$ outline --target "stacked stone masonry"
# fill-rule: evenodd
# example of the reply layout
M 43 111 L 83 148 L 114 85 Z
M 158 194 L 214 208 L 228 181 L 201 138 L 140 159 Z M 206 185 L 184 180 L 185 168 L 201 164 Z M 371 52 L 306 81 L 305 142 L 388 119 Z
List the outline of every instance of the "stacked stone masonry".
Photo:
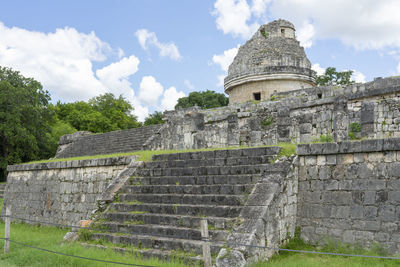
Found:
M 364 140 L 364 141 L 323 144 L 298 145 L 299 161 L 299 183 L 298 196 L 297 225 L 301 228 L 302 237 L 308 241 L 323 243 L 329 239 L 364 247 L 373 247 L 378 244 L 385 248 L 392 254 L 400 252 L 400 139 L 394 139 Z
M 97 201 L 102 195 L 110 183 L 125 169 L 132 159 L 127 157 L 114 158 L 83 160 L 17 165 L 8 166 L 8 172 L 7 183 L 4 198 L 4 205 L 11 205 L 12 215 L 20 218 L 45 222 L 58 223 L 70 225 L 75 225 L 81 220 L 86 220 L 91 218 L 93 211 L 97 209 Z

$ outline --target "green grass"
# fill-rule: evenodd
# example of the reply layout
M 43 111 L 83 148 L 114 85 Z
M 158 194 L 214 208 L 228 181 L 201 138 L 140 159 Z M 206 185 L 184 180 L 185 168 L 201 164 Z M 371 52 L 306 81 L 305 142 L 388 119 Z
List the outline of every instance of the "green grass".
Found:
M 194 152 L 208 151 L 225 150 L 237 149 L 248 148 L 254 148 L 247 146 L 240 146 L 238 147 L 233 147 L 211 148 L 198 149 L 176 150 L 157 150 L 153 151 L 149 150 L 143 151 L 138 151 L 122 153 L 117 153 L 100 155 L 88 156 L 75 157 L 65 158 L 58 158 L 46 160 L 33 161 L 22 164 L 44 163 L 65 161 L 95 159 L 116 157 L 131 156 L 138 156 L 138 161 L 151 161 L 151 157 L 154 155 L 169 154 L 177 153 Z M 281 152 L 286 154 L 290 152 L 292 154 L 296 154 L 296 144 L 286 143 L 280 143 L 276 145 L 255 146 L 258 147 L 268 147 L 279 146 L 283 148 Z
M 278 146 L 282 148 L 277 158 L 284 156 L 288 157 L 292 155 L 296 155 L 297 154 L 296 150 L 297 146 L 297 144 L 293 143 L 278 143 L 277 147 Z
M 281 251 L 272 257 L 268 262 L 262 261 L 247 265 L 253 267 L 265 267 L 263 266 L 274 267 L 294 266 L 298 267 L 321 266 L 332 266 L 339 267 L 346 266 L 350 267 L 383 266 L 400 266 L 400 260 L 379 259 L 355 257 L 310 254 L 293 252 L 287 252 Z M 346 254 L 371 255 L 388 256 L 383 249 L 379 247 L 369 250 L 360 249 L 361 247 L 345 245 L 341 243 L 331 241 L 327 241 L 327 244 L 319 248 L 306 243 L 299 238 L 299 233 L 297 233 L 295 237 L 289 241 L 289 242 L 284 248 L 290 249 L 312 251 L 330 252 Z
M 50 250 L 69 254 L 73 255 L 125 263 L 147 265 L 169 267 L 182 267 L 188 265 L 176 259 L 168 261 L 161 261 L 157 259 L 143 259 L 137 255 L 117 253 L 111 249 L 106 249 L 88 248 L 81 245 L 77 242 L 73 243 L 62 243 L 63 237 L 68 230 L 52 227 L 33 226 L 21 223 L 11 223 L 11 235 L 10 239 L 34 246 Z M 5 267 L 27 266 L 31 267 L 76 266 L 100 266 L 104 267 L 113 266 L 121 266 L 108 263 L 103 263 L 59 255 L 54 254 L 10 243 L 10 252 L 5 255 L 2 249 L 0 251 L 0 266 Z M 4 237 L 4 223 L 0 221 L 0 237 Z M 4 245 L 4 241 L 0 239 L 0 248 Z M 2 199 L 0 203 L 2 206 Z

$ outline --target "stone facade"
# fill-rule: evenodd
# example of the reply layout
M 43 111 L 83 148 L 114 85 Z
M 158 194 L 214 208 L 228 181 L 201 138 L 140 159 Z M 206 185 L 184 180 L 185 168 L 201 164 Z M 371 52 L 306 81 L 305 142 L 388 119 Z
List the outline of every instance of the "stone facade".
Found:
M 81 220 L 87 220 L 92 216 L 92 212 L 96 210 L 98 206 L 97 200 L 103 199 L 109 185 L 114 183 L 123 170 L 130 164 L 133 158 L 125 157 L 114 158 L 71 161 L 55 162 L 34 164 L 14 165 L 8 167 L 7 185 L 4 197 L 4 205 L 11 205 L 12 216 L 37 221 L 75 225 Z
M 315 86 L 315 72 L 311 70 L 311 63 L 307 58 L 303 48 L 299 44 L 295 37 L 295 28 L 290 22 L 283 20 L 276 20 L 260 27 L 250 40 L 240 47 L 238 53 L 229 67 L 227 76 L 224 81 L 225 92 L 229 95 L 230 104 L 241 103 L 252 100 L 267 100 L 275 92 L 281 92 Z
M 166 122 L 154 136 L 144 145 L 144 149 L 183 149 L 216 147 L 272 145 L 282 142 L 307 143 L 319 139 L 323 136 L 330 136 L 333 140 L 338 141 L 364 137 L 377 138 L 396 137 L 400 136 L 399 123 L 400 105 L 400 78 L 387 78 L 385 79 L 377 79 L 368 83 L 351 85 L 344 87 L 333 86 L 309 88 L 274 94 L 269 101 L 243 103 L 209 110 L 203 110 L 196 108 L 166 112 L 165 116 Z
M 357 244 L 363 247 L 372 247 L 378 244 L 386 248 L 391 254 L 400 252 L 400 235 L 398 231 L 400 223 L 400 139 L 380 139 L 352 142 L 347 142 L 323 144 L 298 145 L 299 161 L 299 180 L 298 199 L 297 224 L 302 230 L 302 237 L 307 241 L 323 243 L 327 238 L 350 244 Z

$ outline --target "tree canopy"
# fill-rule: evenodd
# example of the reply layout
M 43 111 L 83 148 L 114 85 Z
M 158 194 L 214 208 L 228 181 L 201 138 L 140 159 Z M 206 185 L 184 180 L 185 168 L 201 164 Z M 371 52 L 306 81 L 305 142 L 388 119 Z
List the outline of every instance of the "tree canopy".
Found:
M 175 109 L 192 107 L 196 105 L 203 109 L 216 108 L 216 107 L 227 106 L 229 102 L 229 98 L 224 95 L 225 94 L 219 93 L 214 92 L 216 91 L 206 90 L 208 91 L 196 92 L 198 91 L 192 92 L 188 95 L 190 96 L 180 98 L 179 97 L 178 102 L 175 106 Z
M 106 93 L 106 94 L 95 97 L 91 99 L 87 102 L 79 101 L 72 103 L 62 103 L 58 102 L 55 107 L 55 109 L 58 119 L 69 124 L 76 129 L 80 131 L 90 131 L 96 133 L 101 133 L 118 130 L 133 128 L 141 126 L 141 123 L 137 121 L 136 117 L 132 115 L 133 107 L 120 95 L 117 99 L 112 93 Z
M 53 156 L 53 152 L 56 146 L 53 142 L 51 125 L 54 121 L 54 112 L 49 106 L 50 96 L 48 92 L 44 90 L 39 82 L 31 78 L 26 78 L 17 71 L 0 66 L 0 179 L 5 180 L 6 169 L 7 165 Z
M 334 85 L 349 85 L 354 83 L 354 81 L 350 79 L 353 73 L 353 71 L 352 70 L 339 72 L 333 67 L 329 67 L 324 71 L 326 72 L 322 75 L 317 76 L 316 80 L 317 86 Z
M 160 124 L 164 123 L 163 119 L 163 115 L 162 112 L 156 111 L 152 114 L 150 114 L 146 119 L 145 117 L 144 125 L 146 126 L 151 125 Z

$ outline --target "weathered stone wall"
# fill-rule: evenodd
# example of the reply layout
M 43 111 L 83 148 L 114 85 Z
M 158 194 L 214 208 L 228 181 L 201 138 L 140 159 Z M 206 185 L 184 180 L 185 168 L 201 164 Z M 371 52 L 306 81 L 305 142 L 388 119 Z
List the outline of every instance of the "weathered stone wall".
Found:
M 4 197 L 4 205 L 11 205 L 12 216 L 27 219 L 48 222 L 75 225 L 79 220 L 91 218 L 92 213 L 97 207 L 97 200 L 103 197 L 106 190 L 109 185 L 115 182 L 119 175 L 131 162 L 133 158 L 125 157 L 119 157 L 117 158 L 97 159 L 73 161 L 53 162 L 47 163 L 16 165 L 8 166 L 8 171 L 7 184 Z
M 100 134 L 90 134 L 90 132 L 79 132 L 69 135 L 65 135 L 60 138 L 58 150 L 55 156 L 57 158 L 64 158 L 80 156 L 106 154 L 135 151 L 142 150 L 143 144 L 157 132 L 162 125 L 152 125 L 143 127 L 111 132 Z
M 230 103 L 241 103 L 244 98 L 247 102 L 250 98 L 254 100 L 254 93 L 260 93 L 261 101 L 269 100 L 272 94 L 278 92 L 284 92 L 301 88 L 307 88 L 313 86 L 308 82 L 296 79 L 296 75 L 291 75 L 287 74 L 287 75 L 279 77 L 282 79 L 274 79 L 274 77 L 269 77 L 268 79 L 259 81 L 254 81 L 240 84 L 231 88 L 229 95 L 229 99 Z
M 299 182 L 297 224 L 302 230 L 302 236 L 305 240 L 315 242 L 323 242 L 326 237 L 343 242 L 353 244 L 359 244 L 364 247 L 379 243 L 384 245 L 390 253 L 400 253 L 400 245 L 400 139 L 387 139 L 367 140 L 351 142 L 299 145 L 297 150 L 299 157 Z
M 366 137 L 371 138 L 394 137 L 400 136 L 400 121 L 398 117 L 400 113 L 400 79 L 392 78 L 386 78 L 363 84 L 356 84 L 344 87 L 327 86 L 310 88 L 275 94 L 269 101 L 236 104 L 220 108 L 205 110 L 193 108 L 165 113 L 166 123 L 145 145 L 145 149 L 179 149 L 249 145 L 271 145 L 280 142 L 289 142 L 302 143 L 320 139 L 322 135 L 331 136 L 335 141 L 350 140 L 349 134 L 352 130 L 352 125 L 360 131 L 350 134 L 352 138 Z

